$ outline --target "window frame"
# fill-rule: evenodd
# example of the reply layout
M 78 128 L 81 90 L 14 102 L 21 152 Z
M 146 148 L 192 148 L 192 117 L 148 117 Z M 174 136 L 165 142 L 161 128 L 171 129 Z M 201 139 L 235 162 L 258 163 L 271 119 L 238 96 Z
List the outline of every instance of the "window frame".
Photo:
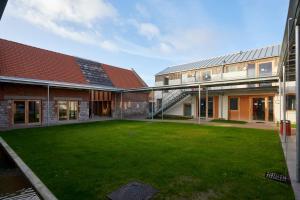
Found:
M 259 77 L 261 77 L 272 76 L 273 72 L 273 65 L 274 65 L 273 61 L 264 61 L 266 62 L 261 62 L 257 63 L 257 72 Z M 267 64 L 270 63 L 271 65 L 271 74 L 269 75 L 262 75 L 261 72 L 261 67 L 260 69 L 261 65 Z
M 229 100 L 229 108 L 227 108 L 231 111 L 239 111 L 239 97 L 230 97 Z M 232 109 L 231 106 L 231 101 L 232 99 L 236 99 L 237 100 L 236 105 L 236 109 Z
M 57 117 L 58 121 L 63 121 L 78 120 L 79 116 L 79 101 L 77 100 L 58 100 L 57 103 Z M 66 119 L 60 119 L 60 102 L 66 102 L 66 107 L 67 105 L 66 112 L 66 117 L 67 115 Z M 76 112 L 76 119 L 74 119 L 70 118 L 70 104 L 71 102 L 75 102 L 76 104 L 77 111 Z
M 42 121 L 42 101 L 38 99 L 16 99 L 12 101 L 12 105 L 11 108 L 12 113 L 11 122 L 13 126 L 36 125 L 40 125 Z M 24 102 L 24 123 L 15 123 L 15 112 L 16 114 L 15 102 Z M 38 106 L 37 106 L 39 117 L 38 116 L 39 120 L 36 122 L 30 122 L 29 117 L 29 102 L 33 102 L 37 103 L 38 101 Z
M 294 94 L 287 94 L 286 97 L 286 110 L 289 111 L 295 111 L 296 109 L 296 95 Z M 294 109 L 292 107 L 292 110 L 289 106 L 289 102 L 290 98 L 288 97 L 292 97 L 291 96 L 295 98 L 293 98 L 294 100 L 294 105 L 293 103 L 294 107 L 293 105 Z

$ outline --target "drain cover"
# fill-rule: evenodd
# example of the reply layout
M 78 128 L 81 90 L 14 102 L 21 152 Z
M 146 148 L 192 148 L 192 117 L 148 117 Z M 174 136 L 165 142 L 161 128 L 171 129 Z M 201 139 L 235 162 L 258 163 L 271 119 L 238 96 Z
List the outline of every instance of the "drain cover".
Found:
M 108 195 L 107 197 L 112 200 L 149 200 L 159 191 L 149 185 L 137 182 L 131 182 L 121 187 L 117 190 Z
M 269 179 L 284 183 L 289 184 L 290 184 L 290 180 L 289 177 L 279 173 L 275 172 L 266 172 L 265 177 Z

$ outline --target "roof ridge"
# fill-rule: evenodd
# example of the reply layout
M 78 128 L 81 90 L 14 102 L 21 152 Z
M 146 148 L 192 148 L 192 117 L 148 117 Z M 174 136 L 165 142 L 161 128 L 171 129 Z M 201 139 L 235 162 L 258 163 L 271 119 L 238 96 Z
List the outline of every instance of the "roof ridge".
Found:
M 259 48 L 255 48 L 247 50 L 241 50 L 236 52 L 224 54 L 220 56 L 214 56 L 206 58 L 201 59 L 197 61 L 193 61 L 180 64 L 174 65 L 167 67 L 168 68 L 174 67 L 182 65 L 197 63 L 202 61 L 214 59 L 223 57 L 231 55 L 238 54 L 242 52 L 243 53 L 245 52 L 258 50 L 271 47 L 280 46 L 282 45 L 279 44 L 273 44 L 275 45 L 270 45 Z
M 173 65 L 168 67 L 162 70 L 155 75 L 157 75 L 164 74 L 164 70 L 165 72 L 168 68 L 170 71 L 170 69 L 183 66 L 190 65 L 198 64 L 198 63 L 207 61 L 217 59 L 219 59 L 223 57 L 224 59 L 229 56 L 231 56 L 230 58 L 235 55 L 249 52 L 253 52 L 264 49 L 278 47 L 280 48 L 282 46 L 279 44 L 274 44 L 272 45 L 268 45 L 263 47 L 250 49 L 246 50 L 243 50 L 232 53 L 228 53 L 220 56 L 211 57 L 197 60 L 197 61 L 182 63 L 183 64 Z M 181 70 L 177 70 L 175 71 L 179 71 Z M 170 73 L 172 72 L 168 72 L 166 73 Z M 197 67 L 198 68 L 202 66 Z

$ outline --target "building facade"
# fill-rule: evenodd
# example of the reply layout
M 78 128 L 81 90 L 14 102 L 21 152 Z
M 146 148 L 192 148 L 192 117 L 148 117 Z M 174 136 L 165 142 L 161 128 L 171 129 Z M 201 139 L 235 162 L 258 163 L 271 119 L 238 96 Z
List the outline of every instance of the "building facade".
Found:
M 157 115 L 161 114 L 168 115 L 183 116 L 195 118 L 199 117 L 199 110 L 201 118 L 210 119 L 222 119 L 261 122 L 278 122 L 282 113 L 282 98 L 280 98 L 279 84 L 278 73 L 280 46 L 276 45 L 227 55 L 203 60 L 197 62 L 169 67 L 155 75 L 155 86 L 178 86 L 198 83 L 202 86 L 200 96 L 200 110 L 199 107 L 199 92 L 197 88 L 191 88 L 160 91 L 155 91 L 156 111 Z M 294 123 L 295 121 L 295 106 L 296 102 L 295 95 L 295 80 L 287 80 L 286 84 L 287 104 L 287 119 Z M 274 81 L 264 81 L 268 78 L 272 78 Z M 257 81 L 253 84 L 249 81 L 255 79 Z M 222 82 L 227 83 L 222 86 Z M 218 82 L 218 86 L 213 85 Z
M 129 70 L 63 54 L 33 47 L 6 40 L 0 39 L 0 129 L 34 126 L 38 126 L 79 122 L 100 119 L 103 117 L 108 118 L 118 118 L 135 116 L 146 117 L 148 114 L 148 93 L 134 93 L 134 94 L 123 92 L 129 88 L 139 88 L 147 86 L 134 70 Z

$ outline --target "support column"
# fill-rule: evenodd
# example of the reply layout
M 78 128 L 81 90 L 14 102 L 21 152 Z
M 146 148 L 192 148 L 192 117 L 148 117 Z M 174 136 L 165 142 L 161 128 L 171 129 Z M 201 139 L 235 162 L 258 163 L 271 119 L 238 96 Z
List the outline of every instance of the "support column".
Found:
M 208 119 L 208 88 L 206 88 L 206 106 L 205 104 L 206 115 L 205 116 L 207 122 Z
M 295 29 L 296 47 L 295 46 L 296 52 L 296 67 L 295 65 L 296 71 L 296 178 L 297 182 L 300 182 L 300 126 L 300 105 L 299 101 L 300 95 L 300 85 L 299 87 L 300 81 L 300 38 L 300 29 L 299 25 L 296 25 Z
M 221 102 L 220 106 L 221 118 L 221 119 L 225 118 L 223 116 L 223 96 L 224 96 L 222 93 L 221 97 L 221 101 L 219 102 Z
M 283 65 L 283 86 L 282 90 L 283 100 L 283 132 L 284 142 L 286 142 L 286 80 L 285 65 Z
M 282 92 L 281 84 L 281 80 L 279 77 L 279 83 L 278 81 L 279 87 L 278 91 L 279 93 L 279 115 L 280 113 L 279 119 L 279 123 L 282 119 L 282 101 L 281 103 L 282 98 L 282 94 L 281 90 Z
M 201 87 L 199 83 L 198 95 L 199 99 L 198 100 L 198 122 L 200 125 L 201 118 L 200 120 L 201 114 Z
M 162 97 L 161 110 L 162 108 L 161 113 L 161 118 L 163 121 L 163 93 L 164 91 L 162 89 Z
M 49 123 L 50 111 L 50 87 L 48 83 L 47 90 L 47 124 L 49 127 Z
M 121 103 L 120 101 L 121 105 L 121 108 L 120 113 L 121 111 L 120 115 L 121 113 L 121 119 L 123 119 L 123 92 L 121 92 Z
M 153 88 L 152 90 L 152 103 L 151 107 L 152 105 L 151 113 L 152 117 L 151 115 L 153 121 L 154 117 L 154 115 L 153 117 L 154 113 L 154 106 L 155 98 Z

